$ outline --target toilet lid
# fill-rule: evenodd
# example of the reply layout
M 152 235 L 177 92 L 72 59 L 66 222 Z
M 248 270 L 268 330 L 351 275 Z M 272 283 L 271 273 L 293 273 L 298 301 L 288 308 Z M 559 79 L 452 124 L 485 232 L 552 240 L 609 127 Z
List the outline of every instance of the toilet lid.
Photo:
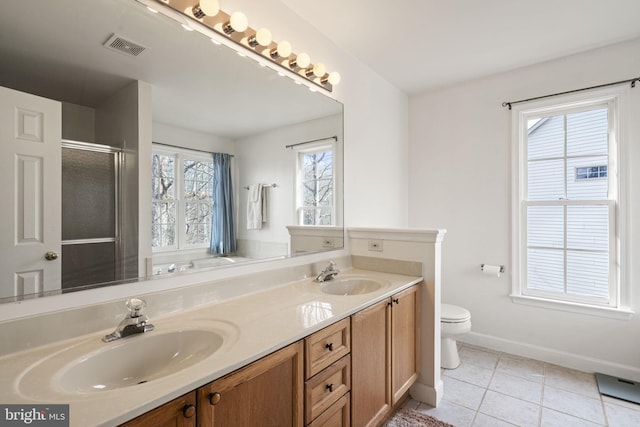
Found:
M 441 321 L 449 323 L 457 323 L 466 321 L 470 319 L 470 312 L 463 308 L 458 306 L 446 304 L 441 304 Z

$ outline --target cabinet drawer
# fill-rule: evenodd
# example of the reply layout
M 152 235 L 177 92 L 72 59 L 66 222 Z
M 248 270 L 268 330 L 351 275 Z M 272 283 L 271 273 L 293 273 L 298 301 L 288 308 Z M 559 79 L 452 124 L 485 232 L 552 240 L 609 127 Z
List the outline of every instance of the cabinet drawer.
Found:
M 351 423 L 350 418 L 350 393 L 348 392 L 337 401 L 308 425 L 308 427 L 350 427 Z
M 305 378 L 309 379 L 324 369 L 350 352 L 350 323 L 348 317 L 305 338 Z
M 350 390 L 351 385 L 350 368 L 350 355 L 347 355 L 315 376 L 308 380 L 305 384 L 305 423 L 309 423 L 326 410 L 346 393 Z

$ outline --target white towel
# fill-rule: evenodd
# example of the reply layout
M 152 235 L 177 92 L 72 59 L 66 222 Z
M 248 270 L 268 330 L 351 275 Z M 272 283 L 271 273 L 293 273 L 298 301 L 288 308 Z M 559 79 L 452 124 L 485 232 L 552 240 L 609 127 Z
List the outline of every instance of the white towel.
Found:
M 262 184 L 249 185 L 247 205 L 247 229 L 261 229 L 263 220 L 262 213 L 263 215 L 263 188 Z

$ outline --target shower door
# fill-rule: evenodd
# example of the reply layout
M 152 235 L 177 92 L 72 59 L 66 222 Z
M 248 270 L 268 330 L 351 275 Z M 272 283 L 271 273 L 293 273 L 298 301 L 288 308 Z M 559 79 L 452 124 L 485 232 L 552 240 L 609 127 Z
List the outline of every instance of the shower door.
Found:
M 81 286 L 92 285 L 96 286 L 122 279 L 122 266 L 120 242 L 121 205 L 120 196 L 122 154 L 120 149 L 103 145 L 63 140 L 62 145 L 62 290 Z

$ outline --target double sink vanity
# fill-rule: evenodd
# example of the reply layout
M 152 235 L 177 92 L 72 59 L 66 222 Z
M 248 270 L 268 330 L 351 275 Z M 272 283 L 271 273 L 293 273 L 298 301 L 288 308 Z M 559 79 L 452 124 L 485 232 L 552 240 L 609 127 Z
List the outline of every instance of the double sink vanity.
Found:
M 370 271 L 351 268 L 318 283 L 312 277 L 262 288 L 249 285 L 250 291 L 165 315 L 151 316 L 143 322 L 152 327 L 125 337 L 113 337 L 113 328 L 1 356 L 0 401 L 4 404 L 70 404 L 71 426 L 160 425 L 209 426 L 242 425 L 376 425 L 385 419 L 396 404 L 402 400 L 417 377 L 419 340 L 418 293 L 422 277 Z M 141 315 L 139 305 L 130 311 L 123 304 L 121 316 Z M 147 310 L 154 311 L 152 295 Z

